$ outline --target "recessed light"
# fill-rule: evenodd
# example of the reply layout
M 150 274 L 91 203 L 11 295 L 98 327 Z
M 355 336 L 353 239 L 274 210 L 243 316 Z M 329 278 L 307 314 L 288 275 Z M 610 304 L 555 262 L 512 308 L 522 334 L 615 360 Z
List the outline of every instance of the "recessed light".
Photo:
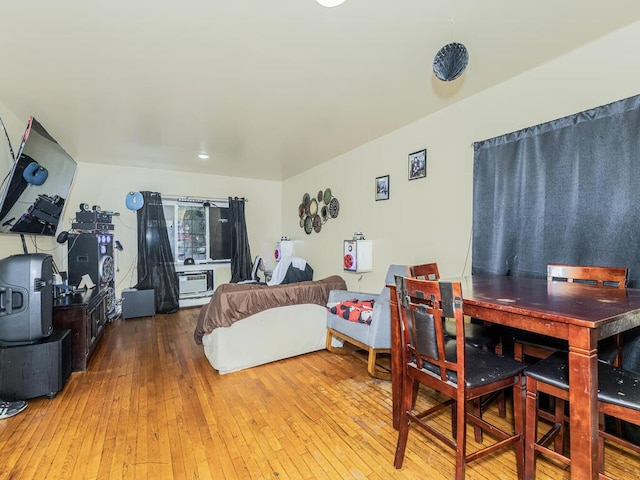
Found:
M 316 0 L 319 4 L 325 7 L 335 7 L 341 5 L 346 0 Z
M 209 158 L 209 155 L 207 154 L 199 154 L 198 156 L 199 158 L 204 160 Z

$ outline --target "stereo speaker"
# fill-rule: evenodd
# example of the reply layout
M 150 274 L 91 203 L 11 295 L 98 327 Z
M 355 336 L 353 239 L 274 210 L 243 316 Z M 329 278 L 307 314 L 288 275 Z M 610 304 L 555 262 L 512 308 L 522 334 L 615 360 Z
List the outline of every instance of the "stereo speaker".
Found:
M 115 272 L 113 254 L 113 234 L 101 233 L 82 233 L 78 234 L 70 234 L 67 241 L 68 249 L 68 275 L 69 285 L 77 286 L 81 283 L 83 275 L 89 275 L 93 283 L 100 289 L 107 288 L 114 279 Z

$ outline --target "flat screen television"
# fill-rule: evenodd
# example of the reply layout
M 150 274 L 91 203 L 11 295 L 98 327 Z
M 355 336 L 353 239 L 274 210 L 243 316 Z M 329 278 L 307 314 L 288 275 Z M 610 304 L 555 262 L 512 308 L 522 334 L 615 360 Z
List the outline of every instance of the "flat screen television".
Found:
M 15 160 L 4 185 L 0 202 L 0 233 L 34 234 L 55 236 L 74 176 L 77 165 L 75 161 L 57 142 L 35 118 L 31 116 L 24 134 Z
M 34 343 L 41 339 L 50 336 L 53 330 L 52 322 L 53 308 L 53 268 L 51 255 L 41 253 L 13 255 L 0 260 L 0 345 L 13 345 Z

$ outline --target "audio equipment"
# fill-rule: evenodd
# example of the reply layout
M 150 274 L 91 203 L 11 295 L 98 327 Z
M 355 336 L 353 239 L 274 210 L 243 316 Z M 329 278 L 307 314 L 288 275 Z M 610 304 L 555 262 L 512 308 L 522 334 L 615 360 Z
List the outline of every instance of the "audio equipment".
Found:
M 112 219 L 112 214 L 104 212 L 86 211 L 80 211 L 76 213 L 76 221 L 79 222 L 89 223 L 94 222 L 107 223 L 111 223 Z
M 111 230 L 114 230 L 114 224 L 110 223 L 82 222 L 72 222 L 72 229 L 82 231 L 86 233 L 105 233 Z
M 114 244 L 114 236 L 110 233 L 70 233 L 67 240 L 68 250 L 68 277 L 69 285 L 76 286 L 80 284 L 83 275 L 88 274 L 98 290 L 107 289 L 107 314 L 109 318 L 113 318 L 116 309 L 115 286 L 115 265 L 113 256 Z
M 83 275 L 88 274 L 98 289 L 106 288 L 114 278 L 113 243 L 113 234 L 101 233 L 97 234 L 91 233 L 70 233 L 67 241 L 68 249 L 68 277 L 70 285 L 77 286 L 80 282 Z

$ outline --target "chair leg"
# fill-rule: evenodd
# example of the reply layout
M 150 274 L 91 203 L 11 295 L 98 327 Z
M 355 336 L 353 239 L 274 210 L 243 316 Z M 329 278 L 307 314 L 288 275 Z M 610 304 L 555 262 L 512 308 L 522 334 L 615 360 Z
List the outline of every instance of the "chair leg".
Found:
M 505 392 L 504 390 L 499 393 L 499 398 L 497 399 L 499 416 L 502 418 L 506 418 L 506 405 Z
M 412 398 L 411 409 L 415 408 L 415 406 L 419 389 L 420 384 L 419 382 L 414 380 L 413 382 L 412 391 Z
M 525 452 L 524 456 L 525 462 L 524 468 L 525 478 L 530 479 L 535 478 L 535 467 L 536 457 L 535 444 L 537 440 L 537 422 L 538 424 L 537 411 L 538 398 L 537 391 L 537 381 L 529 376 L 526 381 L 525 420 Z M 515 398 L 514 400 L 514 415 L 515 411 Z
M 394 467 L 397 469 L 403 468 L 402 467 L 405 454 L 408 435 L 409 425 L 409 419 L 405 411 L 402 415 L 399 427 L 398 439 L 397 443 L 395 456 L 394 461 Z
M 515 433 L 520 435 L 515 445 L 517 476 L 518 480 L 523 480 L 525 476 L 525 406 L 524 408 L 526 394 L 525 381 L 524 377 L 522 377 L 514 384 L 513 391 L 513 406 L 514 428 Z M 504 401 L 504 394 L 502 398 Z
M 376 371 L 376 360 L 377 354 L 374 348 L 369 348 L 368 355 L 368 362 L 367 367 L 368 371 L 371 376 L 375 377 L 377 376 Z
M 566 429 L 565 426 L 565 401 L 559 398 L 555 398 L 555 409 L 554 422 L 559 425 L 559 430 L 555 437 L 554 442 L 554 449 L 557 453 L 564 454 L 564 434 Z
M 523 347 L 522 343 L 516 341 L 513 346 L 514 350 L 513 355 L 515 360 L 519 362 L 523 362 L 523 358 L 524 356 L 523 351 Z
M 458 426 L 457 417 L 457 406 L 455 401 L 451 405 L 451 430 L 453 439 L 456 440 L 457 438 L 457 424 Z
M 373 348 L 368 348 L 368 352 L 367 369 L 369 374 L 373 377 L 382 380 L 391 380 L 391 374 L 383 371 L 377 365 L 377 351 Z
M 473 400 L 473 407 L 474 415 L 478 417 L 478 418 L 482 418 L 483 408 L 482 402 L 482 398 L 477 398 Z M 479 426 L 475 425 L 474 428 L 474 440 L 479 443 L 482 443 L 483 439 L 483 431 Z
M 605 443 L 603 435 L 598 435 L 598 453 L 599 473 L 604 474 L 604 461 L 605 463 L 604 453 Z M 599 430 L 604 432 L 605 428 L 605 418 L 604 414 L 599 414 Z
M 403 379 L 404 388 L 401 403 L 401 417 L 398 434 L 398 437 L 394 462 L 394 467 L 398 469 L 402 468 L 404 458 L 405 454 L 410 422 L 408 413 L 412 408 L 412 404 L 416 399 L 412 396 L 413 386 L 418 382 L 408 377 Z
M 333 336 L 332 335 L 329 329 L 327 329 L 326 336 L 325 346 L 327 350 L 331 351 L 332 345 L 331 346 Z
M 466 464 L 466 415 L 467 403 L 463 398 L 459 398 L 454 404 L 456 407 L 456 417 L 460 419 L 457 423 L 455 436 L 457 445 L 456 452 L 456 465 L 455 480 L 462 480 L 465 478 Z

